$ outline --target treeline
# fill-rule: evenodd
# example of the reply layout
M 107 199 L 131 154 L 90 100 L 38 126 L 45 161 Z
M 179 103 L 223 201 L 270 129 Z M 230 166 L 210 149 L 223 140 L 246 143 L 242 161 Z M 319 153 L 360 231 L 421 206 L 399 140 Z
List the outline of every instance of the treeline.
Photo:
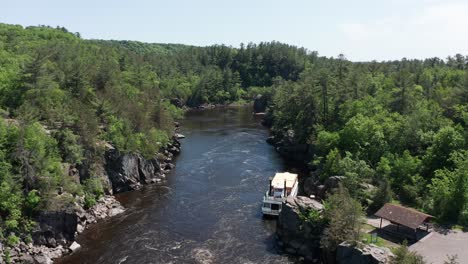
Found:
M 97 198 L 104 193 L 104 155 L 107 148 L 113 147 L 122 152 L 138 152 L 147 157 L 153 157 L 169 142 L 173 129 L 173 121 L 183 116 L 182 105 L 195 106 L 203 104 L 226 104 L 248 100 L 259 91 L 267 90 L 277 80 L 298 80 L 301 73 L 317 54 L 278 42 L 245 45 L 238 49 L 224 46 L 198 47 L 174 44 L 148 44 L 135 41 L 116 41 L 86 40 L 62 27 L 53 28 L 46 26 L 28 27 L 0 24 L 0 139 L 0 240 L 9 245 L 17 243 L 19 238 L 29 240 L 29 232 L 34 226 L 34 218 L 41 210 L 64 210 L 84 201 L 84 206 L 92 206 Z
M 109 144 L 123 152 L 140 152 L 146 157 L 154 157 L 158 151 L 168 143 L 173 131 L 173 120 L 182 116 L 182 111 L 169 103 L 163 96 L 159 87 L 159 78 L 151 65 L 135 52 L 94 41 L 86 41 L 62 28 L 38 27 L 28 27 L 0 24 L 0 108 L 1 112 L 0 127 L 0 243 L 14 246 L 20 239 L 30 240 L 29 232 L 34 226 L 34 218 L 41 210 L 65 210 L 72 207 L 84 197 L 84 206 L 91 206 L 104 191 L 103 167 L 104 153 Z M 77 171 L 79 175 L 68 175 Z
M 0 240 L 15 244 L 20 236 L 26 240 L 35 215 L 42 210 L 62 210 L 84 198 L 85 206 L 91 206 L 103 192 L 103 171 L 104 153 L 110 145 L 123 152 L 140 152 L 146 157 L 153 157 L 170 140 L 174 121 L 183 115 L 182 105 L 197 106 L 203 104 L 226 104 L 247 101 L 259 93 L 271 99 L 268 113 L 276 135 L 292 135 L 297 143 L 307 145 L 313 155 L 307 161 L 323 181 L 331 175 L 346 175 L 346 184 L 352 196 L 359 199 L 365 207 L 375 208 L 391 198 L 423 209 L 445 219 L 467 224 L 467 173 L 466 162 L 468 78 L 466 58 L 458 55 L 445 61 L 436 58 L 423 61 L 407 60 L 388 62 L 353 63 L 342 57 L 328 59 L 302 48 L 276 42 L 241 45 L 240 49 L 219 45 L 206 47 L 166 44 L 149 44 L 133 41 L 114 41 L 86 40 L 64 28 L 42 26 L 25 28 L 14 25 L 0 24 L 0 191 Z M 363 183 L 375 184 L 380 191 L 367 192 Z
M 421 209 L 437 217 L 439 221 L 468 226 L 468 129 L 468 57 L 457 55 L 446 60 L 435 58 L 423 60 L 407 60 L 382 62 L 353 63 L 340 56 L 335 59 L 319 60 L 307 66 L 297 81 L 282 81 L 273 86 L 273 98 L 269 110 L 269 117 L 274 134 L 281 138 L 289 137 L 293 143 L 307 146 L 309 156 L 307 162 L 312 169 L 314 175 L 322 181 L 333 175 L 345 175 L 344 184 L 353 196 L 373 213 L 386 202 L 393 201 Z

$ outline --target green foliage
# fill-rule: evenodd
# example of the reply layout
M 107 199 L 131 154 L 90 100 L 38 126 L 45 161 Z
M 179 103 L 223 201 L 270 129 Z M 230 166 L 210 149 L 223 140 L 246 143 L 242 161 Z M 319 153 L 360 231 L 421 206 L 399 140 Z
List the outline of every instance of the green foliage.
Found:
M 81 164 L 83 159 L 84 151 L 82 145 L 79 144 L 79 136 L 74 134 L 70 129 L 61 129 L 55 133 L 54 137 L 57 139 L 61 156 L 63 161 L 72 164 Z
M 101 179 L 99 178 L 88 178 L 83 182 L 84 188 L 85 197 L 84 204 L 85 208 L 89 208 L 95 205 L 97 200 L 102 196 L 104 195 L 104 191 Z
M 354 243 L 360 241 L 360 234 L 363 222 L 363 218 L 364 214 L 361 206 L 359 202 L 351 197 L 346 187 L 340 186 L 337 191 L 337 192 L 328 197 L 325 203 L 325 208 L 324 215 L 328 223 L 321 240 L 321 246 L 333 252 L 341 242 L 346 241 Z
M 337 148 L 340 141 L 340 135 L 335 132 L 331 132 L 323 130 L 319 132 L 318 131 L 317 137 L 314 143 L 319 154 L 320 155 L 324 155 L 330 152 L 330 150 L 335 149 Z
M 10 234 L 7 238 L 6 243 L 8 246 L 13 247 L 19 244 L 20 241 L 18 237 L 14 234 Z
M 424 264 L 425 262 L 422 256 L 417 254 L 417 253 L 409 251 L 406 241 L 399 247 L 395 249 L 393 253 L 395 255 L 392 259 L 390 263 L 393 264 Z
M 461 127 L 444 127 L 439 130 L 434 136 L 433 142 L 431 146 L 427 149 L 427 153 L 424 157 L 425 170 L 427 174 L 431 174 L 438 169 L 446 167 L 450 168 L 453 163 L 449 156 L 455 151 L 459 150 L 464 148 L 465 140 L 461 132 L 460 133 Z
M 429 186 L 432 199 L 432 210 L 435 215 L 444 220 L 451 220 L 455 222 L 458 220 L 461 224 L 466 225 L 466 212 L 468 209 L 468 151 L 461 151 L 459 152 L 453 152 L 450 159 L 455 165 L 455 169 L 450 169 L 444 168 L 435 172 L 435 176 Z
M 31 216 L 37 209 L 41 202 L 41 198 L 37 190 L 31 190 L 27 195 L 25 199 L 25 206 L 26 212 L 28 212 Z
M 466 224 L 468 217 L 466 205 L 465 170 L 461 157 L 467 146 L 468 72 L 461 55 L 442 60 L 438 59 L 352 63 L 341 54 L 336 58 L 319 57 L 316 52 L 277 42 L 241 45 L 239 49 L 220 45 L 203 47 L 169 44 L 150 44 L 132 41 L 85 40 L 65 29 L 42 26 L 25 28 L 14 25 L 0 24 L 0 106 L 2 118 L 9 118 L 8 124 L 0 120 L 0 213 L 2 233 L 19 232 L 29 229 L 30 223 L 27 219 L 43 208 L 61 208 L 73 205 L 73 195 L 85 195 L 89 207 L 99 196 L 102 189 L 97 182 L 87 182 L 82 185 L 72 179 L 64 168 L 80 167 L 91 180 L 92 170 L 103 166 L 105 142 L 124 152 L 138 152 L 151 159 L 170 141 L 174 121 L 183 117 L 183 110 L 174 105 L 227 104 L 251 99 L 261 93 L 268 101 L 268 118 L 275 136 L 293 144 L 306 145 L 315 155 L 312 163 L 323 181 L 333 175 L 347 176 L 344 182 L 352 197 L 375 208 L 393 197 L 404 203 L 434 212 L 441 219 Z M 370 195 L 361 186 L 370 184 L 378 185 L 377 192 Z M 58 195 L 57 189 L 62 189 L 66 194 Z
M 295 81 L 279 81 L 272 86 L 273 94 L 268 115 L 275 137 L 287 143 L 291 140 L 289 135 L 294 134 L 294 144 L 306 144 L 313 154 L 313 159 L 310 163 L 322 182 L 332 175 L 346 176 L 344 183 L 349 189 L 352 195 L 373 210 L 393 198 L 405 204 L 425 210 L 432 210 L 439 200 L 442 207 L 444 199 L 449 201 L 447 194 L 449 183 L 447 171 L 455 171 L 455 164 L 451 157 L 452 153 L 466 150 L 468 134 L 467 124 L 466 67 L 450 58 L 446 62 L 438 59 L 351 63 L 341 55 L 335 58 L 314 57 Z M 439 218 L 455 222 L 460 221 L 466 206 L 462 204 L 463 199 L 459 198 L 450 216 Z M 361 187 L 373 183 L 377 191 L 370 193 Z M 427 192 L 427 187 L 436 184 L 441 193 Z M 457 55 L 461 62 L 466 57 Z M 459 190 L 456 197 L 462 197 Z
M 372 212 L 376 212 L 385 204 L 391 201 L 392 199 L 393 194 L 390 185 L 386 179 L 383 179 L 379 184 L 377 189 L 373 192 L 372 202 L 369 207 L 369 208 Z
M 319 232 L 322 230 L 325 225 L 327 220 L 323 217 L 322 213 L 318 210 L 312 209 L 308 209 L 300 212 L 299 216 L 302 221 L 307 224 L 311 226 L 311 227 Z

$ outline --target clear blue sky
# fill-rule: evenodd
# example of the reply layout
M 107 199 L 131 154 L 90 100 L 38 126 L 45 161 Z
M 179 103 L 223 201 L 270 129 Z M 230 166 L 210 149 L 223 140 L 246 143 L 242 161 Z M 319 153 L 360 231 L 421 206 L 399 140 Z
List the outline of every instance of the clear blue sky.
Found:
M 318 51 L 320 55 L 333 56 L 344 53 L 348 59 L 356 61 L 373 59 L 380 60 L 407 58 L 444 57 L 458 53 L 468 55 L 468 0 L 326 0 L 239 0 L 233 1 L 211 0 L 126 0 L 82 0 L 78 1 L 58 0 L 0 0 L 0 22 L 13 24 L 63 26 L 73 32 L 80 32 L 83 38 L 137 40 L 147 42 L 170 43 L 180 43 L 198 45 L 223 44 L 237 46 L 242 43 L 277 40 Z

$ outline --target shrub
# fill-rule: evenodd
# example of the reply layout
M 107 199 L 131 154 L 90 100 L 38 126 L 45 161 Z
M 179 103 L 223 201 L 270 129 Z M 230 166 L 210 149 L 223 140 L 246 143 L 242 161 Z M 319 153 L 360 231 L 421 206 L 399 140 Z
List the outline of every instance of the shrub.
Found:
M 11 247 L 16 246 L 18 243 L 19 245 L 20 239 L 14 234 L 10 234 L 7 238 L 6 244 Z

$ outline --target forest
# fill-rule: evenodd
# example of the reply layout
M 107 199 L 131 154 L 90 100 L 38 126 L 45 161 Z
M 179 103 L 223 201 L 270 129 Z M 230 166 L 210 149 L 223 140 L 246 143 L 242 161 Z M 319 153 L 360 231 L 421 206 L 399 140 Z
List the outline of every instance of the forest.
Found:
M 9 246 L 29 238 L 36 214 L 42 210 L 60 210 L 74 204 L 79 196 L 85 197 L 85 206 L 91 206 L 103 192 L 100 175 L 106 143 L 123 152 L 138 152 L 147 157 L 155 156 L 169 141 L 173 132 L 174 121 L 183 116 L 185 107 L 194 107 L 205 104 L 249 103 L 259 93 L 268 99 L 267 117 L 273 134 L 279 137 L 292 134 L 295 143 L 305 145 L 312 156 L 304 161 L 321 181 L 335 175 L 346 176 L 344 184 L 351 196 L 372 212 L 386 202 L 391 201 L 417 208 L 436 216 L 439 222 L 468 226 L 468 57 L 459 54 L 443 59 L 437 58 L 376 62 L 351 62 L 342 54 L 334 58 L 322 57 L 316 52 L 277 42 L 243 44 L 238 48 L 219 45 L 200 47 L 176 44 L 155 44 L 127 41 L 86 40 L 64 28 L 43 26 L 25 27 L 16 25 L 0 24 L 0 194 L 0 240 Z M 67 175 L 70 168 L 76 168 L 81 172 L 78 182 Z M 56 199 L 58 192 L 69 193 L 69 200 Z M 370 193 L 364 188 L 365 183 L 378 187 Z

